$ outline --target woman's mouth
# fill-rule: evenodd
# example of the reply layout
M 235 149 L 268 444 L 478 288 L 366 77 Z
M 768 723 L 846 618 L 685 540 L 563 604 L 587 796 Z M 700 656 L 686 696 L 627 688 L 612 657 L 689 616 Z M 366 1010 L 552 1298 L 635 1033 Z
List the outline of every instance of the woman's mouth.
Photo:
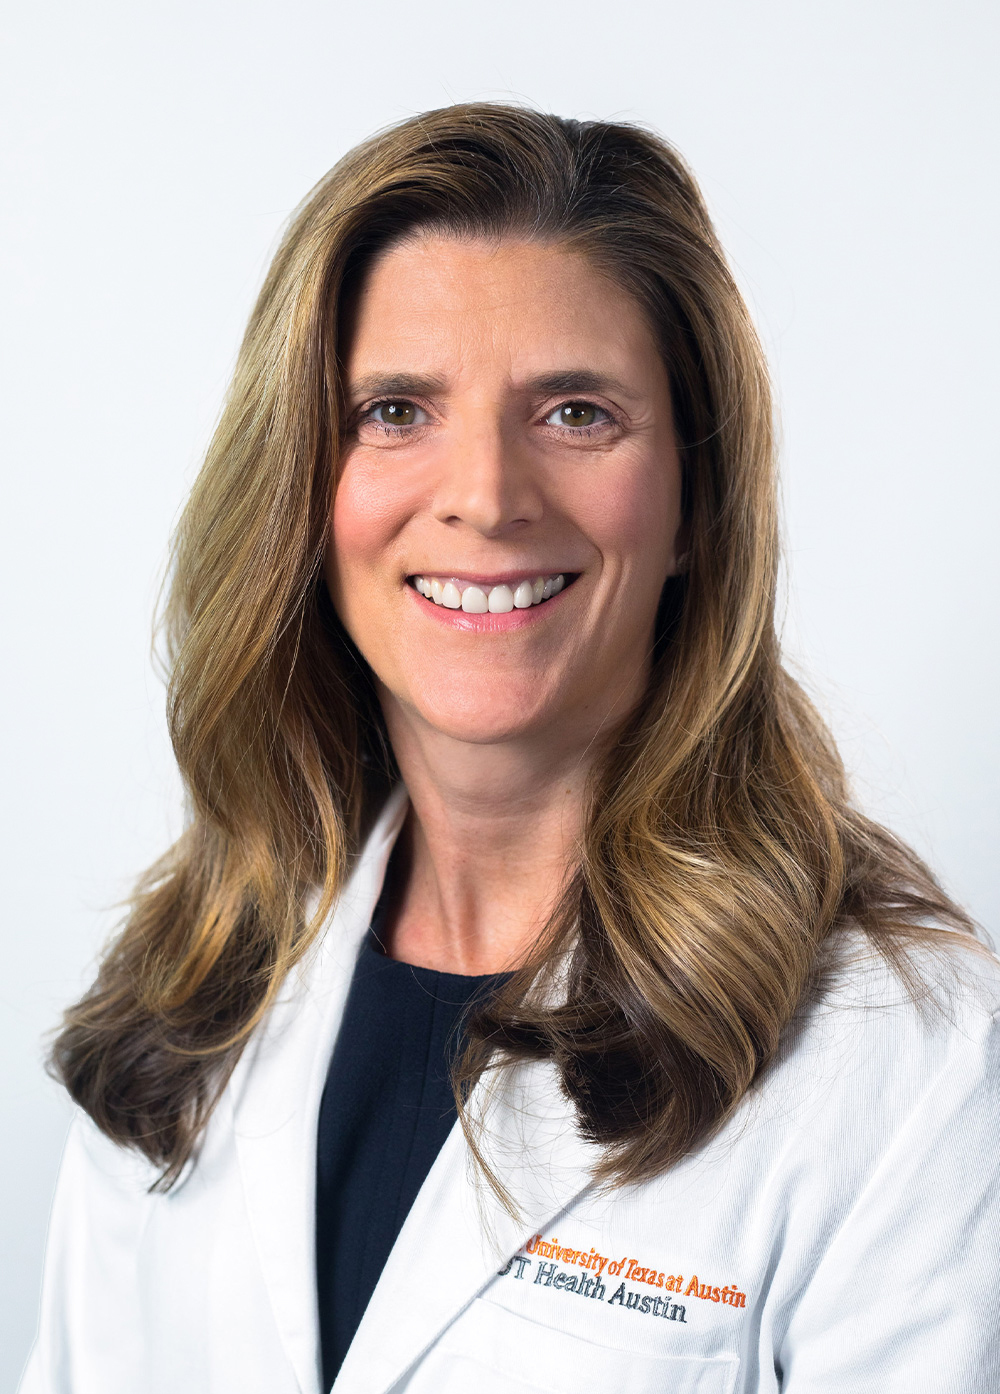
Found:
M 534 580 L 524 579 L 515 582 L 490 585 L 466 581 L 456 577 L 425 574 L 408 577 L 409 584 L 421 595 L 436 605 L 471 614 L 505 614 L 515 609 L 524 610 L 543 604 L 557 594 L 575 579 L 575 575 L 564 573 L 538 575 Z

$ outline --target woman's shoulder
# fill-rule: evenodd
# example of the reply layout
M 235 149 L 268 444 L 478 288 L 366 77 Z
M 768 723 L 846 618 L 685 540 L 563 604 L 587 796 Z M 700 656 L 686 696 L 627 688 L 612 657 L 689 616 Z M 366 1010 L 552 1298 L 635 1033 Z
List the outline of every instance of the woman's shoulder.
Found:
M 813 987 L 787 1029 L 782 1044 L 755 1091 L 758 1102 L 807 1119 L 822 1131 L 847 1127 L 857 1135 L 866 1128 L 893 1133 L 933 1090 L 943 1098 L 976 1089 L 983 1099 L 999 1095 L 1000 1009 L 1000 960 L 982 943 L 946 929 L 899 947 L 888 955 L 861 930 L 846 929 L 829 945 Z
M 894 964 L 862 934 L 846 933 L 836 946 L 826 980 L 803 1007 L 759 1097 L 757 1138 L 774 1139 L 766 1175 L 767 1193 L 778 1212 L 792 1218 L 776 1262 L 772 1291 L 780 1362 L 797 1388 L 855 1387 L 860 1369 L 907 1369 L 919 1381 L 939 1357 L 921 1343 L 934 1332 L 973 1364 L 983 1359 L 996 1318 L 976 1290 L 995 1279 L 1000 1163 L 995 1141 L 1000 1124 L 1000 962 L 987 950 L 961 935 L 943 930 L 939 936 L 910 946 Z
M 932 927 L 918 937 L 878 940 L 858 927 L 848 926 L 832 938 L 818 964 L 813 987 L 804 999 L 797 1020 L 822 1030 L 867 1022 L 870 1032 L 912 1032 L 946 1049 L 983 1034 L 1000 1008 L 1000 960 L 987 943 L 960 932 Z

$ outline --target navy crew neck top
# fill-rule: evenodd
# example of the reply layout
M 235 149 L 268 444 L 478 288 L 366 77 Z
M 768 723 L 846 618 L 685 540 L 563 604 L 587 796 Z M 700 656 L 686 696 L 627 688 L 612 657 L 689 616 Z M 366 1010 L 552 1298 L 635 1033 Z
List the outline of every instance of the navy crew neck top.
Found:
M 463 976 L 417 967 L 385 957 L 380 941 L 388 903 L 384 888 L 357 961 L 326 1080 L 319 1116 L 316 1203 L 317 1282 L 324 1391 L 331 1388 L 411 1205 L 457 1117 L 449 1070 L 461 1044 L 461 1023 L 470 1007 L 504 979 L 505 975 Z

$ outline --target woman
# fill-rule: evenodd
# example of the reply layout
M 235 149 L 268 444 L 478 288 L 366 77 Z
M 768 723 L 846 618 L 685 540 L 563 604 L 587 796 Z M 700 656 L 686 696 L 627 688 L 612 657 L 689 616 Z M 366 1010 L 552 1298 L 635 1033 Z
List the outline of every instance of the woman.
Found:
M 191 798 L 188 831 L 140 886 L 129 921 L 55 1044 L 54 1067 L 79 1105 L 55 1203 L 39 1340 L 24 1391 L 395 1391 L 986 1390 L 996 1378 L 996 966 L 916 855 L 851 807 L 832 740 L 781 664 L 774 625 L 777 554 L 771 404 L 762 353 L 692 178 L 671 148 L 640 129 L 474 104 L 423 115 L 356 149 L 323 180 L 293 220 L 253 313 L 223 417 L 178 533 L 171 599 L 173 740 Z

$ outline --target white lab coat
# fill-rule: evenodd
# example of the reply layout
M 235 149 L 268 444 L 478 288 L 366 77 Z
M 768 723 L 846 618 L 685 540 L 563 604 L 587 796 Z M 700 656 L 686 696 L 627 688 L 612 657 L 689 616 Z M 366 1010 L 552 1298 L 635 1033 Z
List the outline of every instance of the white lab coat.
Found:
M 777 1063 L 718 1137 L 658 1180 L 603 1194 L 588 1183 L 595 1150 L 576 1134 L 573 1115 L 548 1064 L 517 1067 L 493 1096 L 487 1119 L 490 1160 L 520 1208 L 514 1220 L 477 1177 L 459 1127 L 451 1132 L 406 1220 L 335 1385 L 337 1394 L 695 1393 L 990 1394 L 1000 1390 L 998 1302 L 1000 1161 L 996 1012 L 1000 981 L 992 966 L 969 963 L 945 1013 L 918 1013 L 886 970 L 871 962 L 851 969 L 842 988 L 803 1012 Z M 110 1143 L 82 1116 L 73 1125 L 58 1184 L 48 1244 L 39 1335 L 20 1394 L 320 1394 L 314 1263 L 314 1169 L 320 1096 L 354 964 L 406 806 L 400 789 L 388 802 L 326 932 L 248 1049 L 211 1121 L 198 1163 L 169 1195 L 149 1194 L 150 1167 Z

